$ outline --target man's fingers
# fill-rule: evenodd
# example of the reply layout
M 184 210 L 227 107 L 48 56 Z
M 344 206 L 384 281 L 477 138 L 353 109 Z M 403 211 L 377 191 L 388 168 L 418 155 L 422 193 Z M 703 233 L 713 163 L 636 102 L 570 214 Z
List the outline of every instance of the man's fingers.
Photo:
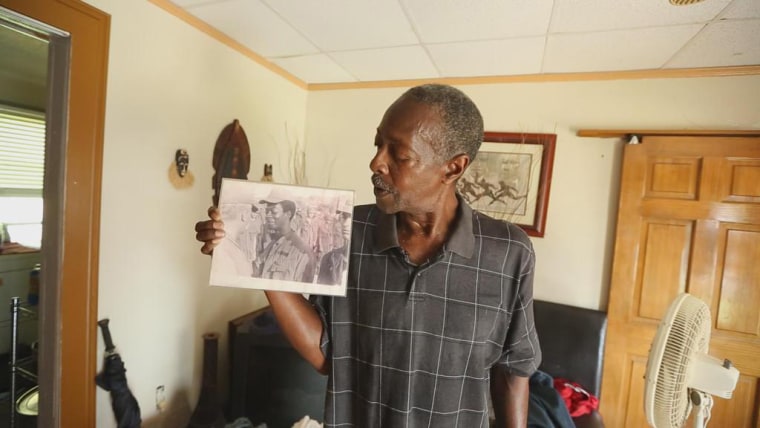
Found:
M 226 236 L 224 230 L 218 229 L 201 229 L 196 234 L 196 240 L 203 242 L 209 242 L 217 244 Z
M 212 254 L 214 249 L 222 240 L 225 237 L 224 224 L 221 220 L 220 214 L 217 208 L 212 206 L 208 210 L 208 215 L 211 220 L 200 221 L 195 224 L 196 240 L 205 243 L 201 248 L 201 252 L 208 255 Z
M 210 255 L 213 253 L 213 249 L 221 242 L 221 239 L 217 240 L 209 241 L 202 246 L 201 251 L 203 254 Z
M 200 221 L 202 222 L 197 222 L 195 225 L 195 231 L 198 232 L 211 228 L 207 224 L 211 221 Z
M 208 216 L 213 220 L 219 221 L 221 220 L 221 216 L 219 211 L 217 207 L 211 205 L 208 209 Z
M 205 221 L 197 222 L 195 226 L 195 231 L 200 232 L 208 230 L 217 230 L 223 232 L 224 227 L 224 223 L 220 221 L 207 220 Z

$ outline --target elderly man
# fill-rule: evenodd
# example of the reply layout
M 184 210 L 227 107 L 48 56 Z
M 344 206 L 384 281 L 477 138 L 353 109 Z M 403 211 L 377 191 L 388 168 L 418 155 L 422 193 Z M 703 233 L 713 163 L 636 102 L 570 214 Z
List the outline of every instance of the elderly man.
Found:
M 488 397 L 489 385 L 498 427 L 526 426 L 528 399 L 528 378 L 538 367 L 541 356 L 533 322 L 532 295 L 534 255 L 530 241 L 520 228 L 473 211 L 456 192 L 456 183 L 476 155 L 483 137 L 483 120 L 475 104 L 459 90 L 444 85 L 425 85 L 410 89 L 389 107 L 378 126 L 374 144 L 377 151 L 370 164 L 376 204 L 355 207 L 346 297 L 314 297 L 310 302 L 297 294 L 267 291 L 267 296 L 284 333 L 306 360 L 328 376 L 324 426 L 391 427 L 489 427 Z M 196 224 L 197 239 L 205 243 L 201 250 L 208 255 L 224 232 L 212 210 L 210 220 Z

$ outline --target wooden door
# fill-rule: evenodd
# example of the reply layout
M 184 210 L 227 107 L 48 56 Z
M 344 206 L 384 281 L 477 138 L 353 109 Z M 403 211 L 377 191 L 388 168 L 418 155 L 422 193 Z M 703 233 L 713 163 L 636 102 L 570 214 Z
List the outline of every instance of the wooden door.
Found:
M 649 349 L 660 319 L 678 293 L 686 291 L 705 301 L 711 309 L 713 330 L 709 354 L 731 360 L 742 373 L 731 400 L 716 398 L 709 427 L 759 427 L 760 329 L 760 137 L 645 137 L 640 144 L 626 146 L 625 150 L 609 306 L 609 321 L 605 355 L 600 410 L 608 427 L 647 427 L 643 406 L 644 376 Z

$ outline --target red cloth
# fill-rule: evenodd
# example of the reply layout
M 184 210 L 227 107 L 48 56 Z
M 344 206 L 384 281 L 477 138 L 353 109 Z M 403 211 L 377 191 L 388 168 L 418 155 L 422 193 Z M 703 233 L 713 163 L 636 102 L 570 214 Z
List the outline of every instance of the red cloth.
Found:
M 554 388 L 558 391 L 570 413 L 571 417 L 578 417 L 590 413 L 598 408 L 599 399 L 588 392 L 579 384 L 563 378 L 554 378 Z

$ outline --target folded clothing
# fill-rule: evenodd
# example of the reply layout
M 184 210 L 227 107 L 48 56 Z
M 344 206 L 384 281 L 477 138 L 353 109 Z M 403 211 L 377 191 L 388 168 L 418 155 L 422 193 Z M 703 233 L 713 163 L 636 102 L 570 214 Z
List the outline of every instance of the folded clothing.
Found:
M 558 391 L 566 406 L 571 416 L 575 418 L 590 413 L 598 408 L 599 402 L 598 398 L 584 389 L 580 384 L 563 378 L 554 378 L 554 388 Z

